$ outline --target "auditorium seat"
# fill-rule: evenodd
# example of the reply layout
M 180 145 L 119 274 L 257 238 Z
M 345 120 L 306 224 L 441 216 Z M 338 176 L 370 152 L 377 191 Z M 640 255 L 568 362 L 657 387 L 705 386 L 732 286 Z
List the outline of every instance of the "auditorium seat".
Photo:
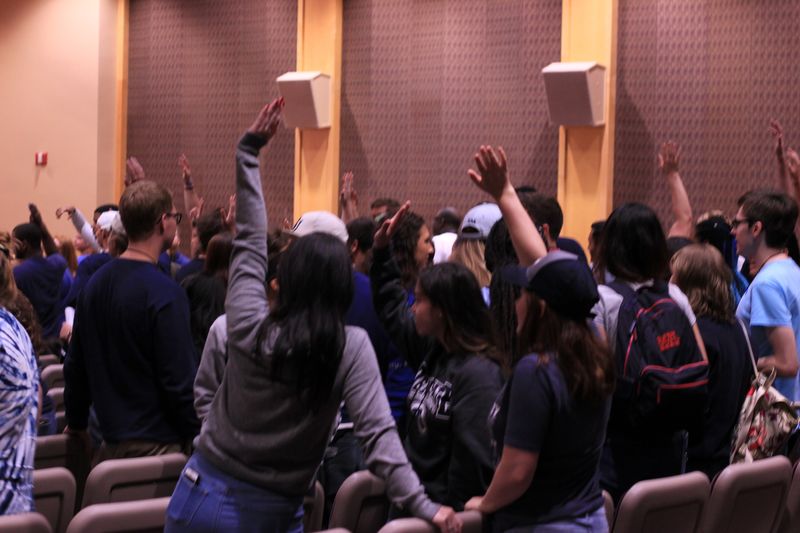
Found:
M 75 508 L 76 488 L 75 480 L 70 471 L 63 467 L 46 468 L 33 471 L 33 494 L 36 511 L 44 516 L 48 521 L 54 533 L 64 533 L 70 520 L 73 516 Z
M 55 355 L 51 354 L 44 355 L 38 356 L 38 364 L 41 370 L 51 365 L 56 365 L 61 363 L 59 358 Z
M 376 533 L 388 519 L 389 501 L 385 493 L 385 482 L 365 469 L 352 474 L 343 482 L 334 499 L 329 526 L 331 528 L 344 528 L 354 533 Z
M 703 533 L 775 533 L 784 515 L 786 502 L 792 475 L 791 463 L 786 457 L 777 456 L 745 464 L 736 464 L 726 467 L 715 479 L 704 517 L 702 529 Z
M 63 364 L 52 364 L 41 370 L 41 378 L 48 390 L 55 388 L 64 387 L 64 381 Z
M 45 517 L 38 513 L 33 512 L 4 516 L 0 516 L 0 533 L 53 533 L 53 530 Z
M 303 518 L 304 532 L 309 533 L 318 531 L 322 528 L 322 524 L 324 511 L 324 491 L 322 486 L 318 480 L 314 486 L 313 495 L 307 495 L 303 501 L 304 516 Z
M 788 494 L 784 514 L 781 525 L 779 529 L 779 533 L 795 533 L 800 532 L 800 461 L 794 464 L 792 480 Z
M 83 508 L 96 504 L 141 500 L 171 496 L 187 460 L 185 455 L 177 453 L 167 455 L 106 460 L 94 467 L 88 476 L 82 502 Z
M 56 387 L 48 390 L 47 395 L 51 400 L 53 404 L 53 410 L 57 412 L 64 411 L 64 387 Z
M 89 459 L 82 440 L 76 435 L 62 433 L 55 435 L 36 437 L 36 447 L 34 459 L 34 469 L 39 469 L 57 467 L 66 467 L 72 474 L 76 483 L 76 502 L 80 502 L 83 494 L 83 489 L 89 470 Z
M 709 497 L 710 485 L 708 478 L 699 471 L 686 474 L 638 482 L 629 489 L 619 504 L 613 529 L 614 533 L 671 533 L 675 532 L 690 533 L 697 532 Z
M 162 533 L 165 524 L 166 512 L 170 497 L 123 502 L 96 504 L 82 509 L 73 519 L 69 525 L 66 533 Z

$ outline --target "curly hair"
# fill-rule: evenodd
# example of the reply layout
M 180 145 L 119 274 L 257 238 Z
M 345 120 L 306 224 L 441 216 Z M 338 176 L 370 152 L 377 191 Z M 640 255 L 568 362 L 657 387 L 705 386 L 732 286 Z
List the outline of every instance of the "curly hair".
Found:
M 678 251 L 671 260 L 672 280 L 686 295 L 695 314 L 699 316 L 705 316 L 721 322 L 732 322 L 734 317 L 734 308 L 731 290 L 732 273 L 718 249 L 709 244 L 691 244 Z

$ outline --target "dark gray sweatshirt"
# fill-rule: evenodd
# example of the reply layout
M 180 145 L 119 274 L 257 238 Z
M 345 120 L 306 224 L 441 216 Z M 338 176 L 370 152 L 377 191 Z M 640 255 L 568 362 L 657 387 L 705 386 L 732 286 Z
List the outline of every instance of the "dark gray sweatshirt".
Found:
M 262 324 L 269 313 L 264 283 L 267 268 L 266 215 L 257 154 L 266 141 L 257 135 L 245 134 L 237 149 L 237 235 L 234 242 L 226 304 L 228 345 L 228 358 L 222 383 L 212 403 L 198 440 L 199 452 L 220 469 L 239 479 L 288 496 L 299 496 L 306 493 L 320 464 L 342 399 L 350 415 L 370 470 L 386 481 L 389 498 L 416 516 L 430 520 L 440 507 L 427 497 L 403 450 L 384 392 L 375 354 L 366 333 L 360 328 L 346 327 L 346 344 L 329 401 L 315 414 L 299 399 L 293 385 L 272 381 L 269 375 L 268 357 L 276 332 L 263 341 L 261 350 L 256 349 Z

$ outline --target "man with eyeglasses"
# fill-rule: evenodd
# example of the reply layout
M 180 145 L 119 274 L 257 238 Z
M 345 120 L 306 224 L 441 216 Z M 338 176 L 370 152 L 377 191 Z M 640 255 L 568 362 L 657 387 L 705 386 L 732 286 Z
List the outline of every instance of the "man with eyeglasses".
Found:
M 737 244 L 737 252 L 748 260 L 755 277 L 739 303 L 736 313 L 737 318 L 749 326 L 750 335 L 759 370 L 776 370 L 778 376 L 774 386 L 790 400 L 800 399 L 797 377 L 799 367 L 798 354 L 800 335 L 800 269 L 787 254 L 787 243 L 794 232 L 798 214 L 797 203 L 784 193 L 768 191 L 750 191 L 738 200 L 739 210 L 731 225 Z
M 170 192 L 155 182 L 143 180 L 128 186 L 120 200 L 120 216 L 129 240 L 128 248 L 122 255 L 101 268 L 88 283 L 79 298 L 71 344 L 64 367 L 66 385 L 64 395 L 69 432 L 76 433 L 89 443 L 85 433 L 90 405 L 94 406 L 103 441 L 93 462 L 98 463 L 106 459 L 189 452 L 192 438 L 200 431 L 193 405 L 193 382 L 197 366 L 190 330 L 189 304 L 184 290 L 157 268 L 158 256 L 170 246 L 183 214 L 175 211 Z

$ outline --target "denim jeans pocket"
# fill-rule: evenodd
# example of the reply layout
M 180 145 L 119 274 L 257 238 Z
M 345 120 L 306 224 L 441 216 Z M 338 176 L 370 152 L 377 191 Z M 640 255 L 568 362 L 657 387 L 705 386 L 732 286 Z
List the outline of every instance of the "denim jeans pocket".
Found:
M 195 478 L 194 482 L 187 477 L 186 470 L 181 475 L 169 503 L 167 510 L 167 518 L 177 524 L 185 525 L 190 523 L 198 510 L 209 493 L 201 487 L 201 480 Z

